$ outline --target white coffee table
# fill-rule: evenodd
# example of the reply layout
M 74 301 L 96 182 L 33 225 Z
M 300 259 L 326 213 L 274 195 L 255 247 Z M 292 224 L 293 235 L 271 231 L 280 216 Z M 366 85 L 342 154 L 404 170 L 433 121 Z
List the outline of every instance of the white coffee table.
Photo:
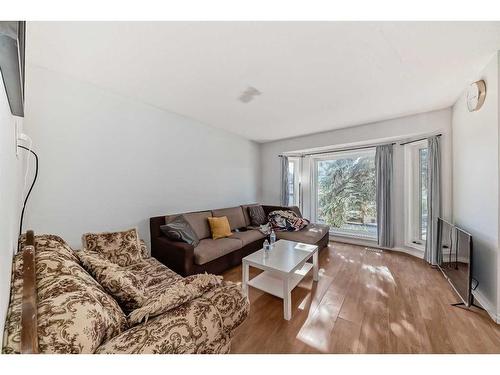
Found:
M 291 292 L 313 267 L 313 280 L 318 282 L 318 246 L 301 243 L 285 240 L 279 240 L 274 245 L 267 255 L 263 249 L 253 253 L 242 259 L 242 267 L 243 271 L 242 280 L 244 294 L 248 296 L 248 285 L 259 289 L 284 300 L 284 319 L 291 320 Z M 249 280 L 249 266 L 254 267 L 265 271 L 257 276 Z M 312 264 L 306 261 L 312 257 L 314 259 Z

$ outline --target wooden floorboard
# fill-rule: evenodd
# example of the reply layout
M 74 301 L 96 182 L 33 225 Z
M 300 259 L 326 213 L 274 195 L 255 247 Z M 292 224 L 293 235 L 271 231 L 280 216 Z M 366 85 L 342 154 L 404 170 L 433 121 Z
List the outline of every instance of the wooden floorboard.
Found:
M 493 322 L 485 312 L 477 309 L 467 310 L 450 306 L 458 299 L 440 271 L 431 267 L 421 260 L 402 253 L 376 250 L 364 247 L 331 242 L 327 248 L 321 250 L 319 258 L 320 276 L 318 283 L 313 282 L 311 273 L 292 291 L 292 320 L 284 321 L 282 300 L 250 287 L 249 295 L 251 306 L 250 316 L 234 333 L 232 344 L 232 353 L 500 353 L 500 326 Z M 241 282 L 241 267 L 237 267 L 224 273 L 225 280 Z M 250 276 L 254 278 L 260 271 L 250 268 Z

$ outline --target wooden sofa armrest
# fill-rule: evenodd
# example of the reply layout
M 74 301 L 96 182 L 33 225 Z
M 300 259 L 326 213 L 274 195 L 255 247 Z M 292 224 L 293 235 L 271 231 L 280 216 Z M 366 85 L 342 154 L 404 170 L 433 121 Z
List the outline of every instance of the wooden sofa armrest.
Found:
M 151 239 L 152 245 L 152 256 L 171 269 L 183 276 L 191 275 L 194 262 L 194 248 L 192 245 L 182 242 L 172 241 L 163 236 Z
M 22 296 L 21 319 L 21 354 L 38 354 L 37 309 L 36 268 L 35 259 L 36 251 L 34 233 L 31 229 L 26 234 L 26 240 L 25 245 L 22 250 L 23 264 L 22 273 L 23 271 L 23 289 Z

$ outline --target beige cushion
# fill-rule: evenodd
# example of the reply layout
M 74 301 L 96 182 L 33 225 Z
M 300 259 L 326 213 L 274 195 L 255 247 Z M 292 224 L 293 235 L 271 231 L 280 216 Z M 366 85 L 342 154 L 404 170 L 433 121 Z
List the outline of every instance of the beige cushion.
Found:
M 221 217 L 226 216 L 229 222 L 231 230 L 238 228 L 247 227 L 246 223 L 241 206 L 226 208 L 222 209 L 212 210 L 212 215 L 215 217 Z
M 247 227 L 251 225 L 251 219 L 249 215 L 248 208 L 248 207 L 260 205 L 258 204 L 251 204 L 247 205 L 242 205 L 241 207 L 243 212 L 244 220 L 245 218 L 245 223 Z
M 137 229 L 133 228 L 128 230 L 117 232 L 87 233 L 82 235 L 82 243 L 83 249 L 90 251 L 99 253 L 110 261 L 121 266 L 127 266 L 138 262 L 143 259 L 142 251 Z
M 131 311 L 140 307 L 145 303 L 146 297 L 146 289 L 143 280 L 140 275 L 132 271 L 128 270 L 128 267 L 121 267 L 107 260 L 98 253 L 82 250 L 77 253 L 84 267 L 99 283 L 111 296 L 113 296 L 120 305 L 126 311 Z
M 239 249 L 243 246 L 241 240 L 232 238 L 223 238 L 215 240 L 208 238 L 200 241 L 200 242 L 196 248 L 194 248 L 194 262 L 198 265 L 202 265 L 210 261 L 220 257 L 227 254 L 231 252 Z
M 143 306 L 131 312 L 128 318 L 129 324 L 134 325 L 146 320 L 147 321 L 149 317 L 153 317 L 164 313 L 190 301 L 202 295 L 213 288 L 220 285 L 222 281 L 222 276 L 218 276 L 206 273 L 189 276 L 180 280 L 148 300 Z
M 211 237 L 211 233 L 209 225 L 207 218 L 212 216 L 211 211 L 205 211 L 201 212 L 197 212 L 189 213 L 182 214 L 186 220 L 191 226 L 194 231 L 200 240 L 202 239 Z
M 255 230 L 249 230 L 242 232 L 233 232 L 232 238 L 240 239 L 245 247 L 248 244 L 265 238 L 264 234 L 263 234 L 258 230 L 253 229 Z
M 295 232 L 283 232 L 277 231 L 276 233 L 277 239 L 282 239 L 310 244 L 316 244 L 320 239 L 324 237 L 329 230 L 329 226 L 320 224 L 309 224 L 308 226 L 299 231 Z

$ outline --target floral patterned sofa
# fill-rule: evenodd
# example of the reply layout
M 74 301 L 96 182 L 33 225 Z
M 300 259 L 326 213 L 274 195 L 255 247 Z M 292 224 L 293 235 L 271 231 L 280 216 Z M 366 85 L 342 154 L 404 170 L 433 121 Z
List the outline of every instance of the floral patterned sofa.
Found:
M 140 241 L 141 257 L 122 269 L 126 276 L 131 273 L 139 280 L 145 294 L 137 296 L 147 303 L 146 311 L 136 310 L 135 319 L 126 298 L 118 298 L 119 302 L 109 293 L 116 284 L 100 282 L 95 279 L 106 281 L 99 272 L 114 276 L 114 265 L 103 269 L 94 268 L 79 254 L 83 251 L 74 251 L 59 237 L 52 235 L 40 235 L 35 238 L 38 352 L 43 353 L 229 353 L 232 332 L 248 316 L 249 306 L 248 301 L 242 294 L 239 286 L 211 275 L 205 275 L 189 280 L 178 275 L 148 255 L 144 243 Z M 20 251 L 13 259 L 11 293 L 3 339 L 3 353 L 21 353 L 21 325 L 23 286 L 23 257 Z

